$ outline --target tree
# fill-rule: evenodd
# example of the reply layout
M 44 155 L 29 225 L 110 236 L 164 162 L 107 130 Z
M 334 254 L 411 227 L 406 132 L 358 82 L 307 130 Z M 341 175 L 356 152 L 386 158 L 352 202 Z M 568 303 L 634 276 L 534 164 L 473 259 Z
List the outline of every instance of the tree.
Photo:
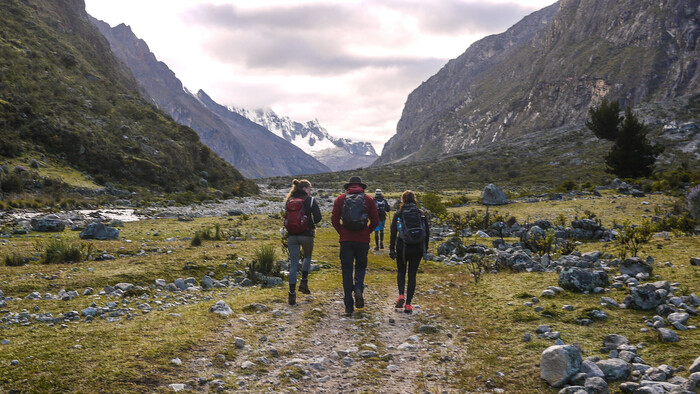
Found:
M 630 107 L 627 107 L 623 121 L 619 128 L 617 137 L 613 146 L 606 156 L 605 160 L 608 167 L 607 171 L 623 178 L 635 178 L 648 176 L 652 173 L 657 156 L 663 151 L 660 147 L 651 145 L 647 138 L 648 128 L 636 118 Z
M 586 123 L 586 127 L 592 131 L 599 138 L 614 141 L 614 145 L 604 158 L 608 167 L 606 171 L 622 178 L 637 178 L 651 175 L 657 156 L 663 151 L 661 147 L 651 145 L 647 138 L 648 128 L 636 118 L 630 106 L 626 108 L 624 117 L 619 117 L 619 104 L 615 102 L 611 103 L 604 99 L 599 107 L 592 107 L 588 110 L 591 117 Z
M 598 138 L 613 141 L 617 140 L 618 132 L 618 127 L 622 120 L 622 119 L 619 115 L 620 110 L 618 102 L 610 102 L 606 99 L 603 99 L 599 107 L 591 107 L 589 110 L 590 120 L 585 123 L 586 127 L 592 131 Z

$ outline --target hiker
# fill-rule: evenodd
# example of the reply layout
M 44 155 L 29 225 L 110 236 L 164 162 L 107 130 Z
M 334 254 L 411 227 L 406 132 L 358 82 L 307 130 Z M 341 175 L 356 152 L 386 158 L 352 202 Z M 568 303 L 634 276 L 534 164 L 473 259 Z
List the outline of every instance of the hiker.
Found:
M 284 225 L 288 235 L 287 241 L 290 260 L 289 279 L 289 289 L 288 302 L 291 306 L 296 304 L 296 289 L 297 275 L 300 257 L 300 248 L 302 249 L 304 259 L 301 271 L 302 277 L 298 290 L 306 295 L 311 293 L 308 286 L 308 279 L 314 242 L 316 224 L 320 222 L 322 217 L 319 205 L 311 195 L 311 183 L 305 179 L 300 180 L 294 179 L 292 187 L 285 200 L 285 218 Z
M 416 277 L 420 261 L 427 255 L 430 234 L 428 221 L 423 211 L 418 208 L 414 192 L 407 190 L 402 194 L 400 207 L 394 215 L 390 228 L 390 259 L 396 259 L 397 267 L 397 281 L 399 296 L 395 304 L 395 308 L 404 308 L 404 312 L 409 314 L 413 312 L 412 301 L 416 285 Z M 407 267 L 408 269 L 408 286 L 404 295 Z
M 379 225 L 375 228 L 374 232 L 375 240 L 375 251 L 380 249 L 384 249 L 383 242 L 384 236 L 384 232 L 386 217 L 386 213 L 391 211 L 388 201 L 384 199 L 381 189 L 376 189 L 374 199 L 376 203 L 379 219 Z
M 367 266 L 370 243 L 370 234 L 380 224 L 376 205 L 372 197 L 365 194 L 366 184 L 362 183 L 361 178 L 353 175 L 344 186 L 345 193 L 339 195 L 334 202 L 331 221 L 339 236 L 340 250 L 339 254 L 342 272 L 344 295 L 345 314 L 349 317 L 353 313 L 354 307 L 363 308 L 364 304 L 363 294 L 365 273 Z

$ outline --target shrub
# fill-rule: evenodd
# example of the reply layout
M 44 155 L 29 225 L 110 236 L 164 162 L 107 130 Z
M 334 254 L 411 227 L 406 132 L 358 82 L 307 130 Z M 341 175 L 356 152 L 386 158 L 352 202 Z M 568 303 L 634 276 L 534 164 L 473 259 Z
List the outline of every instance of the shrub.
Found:
M 619 232 L 617 238 L 617 242 L 620 248 L 619 252 L 619 256 L 622 260 L 627 257 L 627 253 L 631 253 L 631 256 L 637 256 L 643 244 L 648 243 L 651 238 L 653 230 L 649 220 L 644 220 L 641 225 L 637 226 L 632 225 L 628 220 L 623 224 L 623 228 Z
M 438 217 L 444 216 L 447 212 L 447 211 L 439 196 L 433 193 L 425 193 L 422 198 L 424 207 Z
M 55 264 L 79 262 L 83 260 L 82 248 L 77 245 L 69 243 L 59 239 L 50 241 L 46 246 L 42 258 L 42 264 Z
M 15 267 L 17 266 L 21 266 L 25 264 L 25 259 L 20 255 L 16 253 L 11 253 L 13 254 L 7 255 L 4 258 L 4 262 L 5 266 Z
M 275 264 L 277 257 L 275 248 L 271 245 L 264 245 L 254 251 L 254 256 L 252 261 L 248 267 L 249 278 L 255 281 L 257 276 L 256 273 L 259 273 L 265 276 L 270 276 L 275 273 L 276 269 Z
M 19 175 L 15 174 L 10 174 L 3 177 L 0 181 L 0 186 L 2 191 L 6 193 L 19 193 L 23 191 L 23 181 Z

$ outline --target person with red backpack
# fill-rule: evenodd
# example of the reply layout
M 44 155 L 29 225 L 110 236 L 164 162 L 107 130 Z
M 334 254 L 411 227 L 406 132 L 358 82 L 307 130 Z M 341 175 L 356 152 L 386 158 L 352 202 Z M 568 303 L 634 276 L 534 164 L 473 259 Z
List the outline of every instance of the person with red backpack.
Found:
M 339 236 L 340 250 L 339 254 L 342 272 L 344 295 L 345 315 L 351 316 L 355 307 L 364 308 L 364 281 L 368 260 L 368 254 L 370 246 L 370 235 L 379 224 L 379 219 L 376 205 L 372 197 L 365 194 L 366 184 L 362 183 L 361 178 L 353 175 L 344 186 L 345 193 L 338 196 L 334 203 L 331 221 Z
M 308 280 L 314 243 L 315 231 L 316 224 L 320 222 L 322 217 L 319 205 L 311 195 L 311 184 L 307 179 L 300 180 L 294 179 L 292 187 L 285 200 L 285 213 L 284 226 L 288 235 L 287 241 L 290 260 L 289 279 L 289 289 L 288 302 L 291 306 L 296 304 L 296 289 L 297 275 L 300 257 L 300 250 L 303 250 L 304 260 L 301 271 L 302 276 L 298 291 L 309 295 Z
M 390 229 L 390 259 L 396 259 L 397 267 L 397 281 L 399 296 L 395 304 L 395 308 L 404 308 L 404 313 L 413 313 L 412 300 L 415 292 L 417 271 L 420 262 L 427 254 L 430 233 L 428 221 L 424 212 L 418 208 L 415 195 L 411 190 L 407 190 L 402 194 L 400 207 L 393 217 Z M 408 267 L 408 285 L 406 289 L 406 277 Z M 404 296 L 404 289 L 407 294 Z

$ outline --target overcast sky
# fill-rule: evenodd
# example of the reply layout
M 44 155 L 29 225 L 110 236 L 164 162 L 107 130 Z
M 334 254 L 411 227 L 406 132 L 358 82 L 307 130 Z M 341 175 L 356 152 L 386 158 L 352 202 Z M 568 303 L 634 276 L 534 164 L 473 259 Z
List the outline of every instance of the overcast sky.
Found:
M 121 0 L 117 1 L 85 0 L 88 13 L 112 26 L 122 23 L 129 25 L 137 36 L 145 41 L 158 59 L 166 63 L 190 91 L 204 90 L 218 103 L 251 109 L 271 108 L 278 114 L 303 122 L 316 119 L 334 136 L 372 142 L 379 153 L 387 140 L 394 134 L 408 94 L 440 69 L 448 60 L 458 57 L 475 41 L 487 35 L 501 33 L 528 14 L 554 3 L 550 0 L 313 0 L 304 1 L 274 0 Z

